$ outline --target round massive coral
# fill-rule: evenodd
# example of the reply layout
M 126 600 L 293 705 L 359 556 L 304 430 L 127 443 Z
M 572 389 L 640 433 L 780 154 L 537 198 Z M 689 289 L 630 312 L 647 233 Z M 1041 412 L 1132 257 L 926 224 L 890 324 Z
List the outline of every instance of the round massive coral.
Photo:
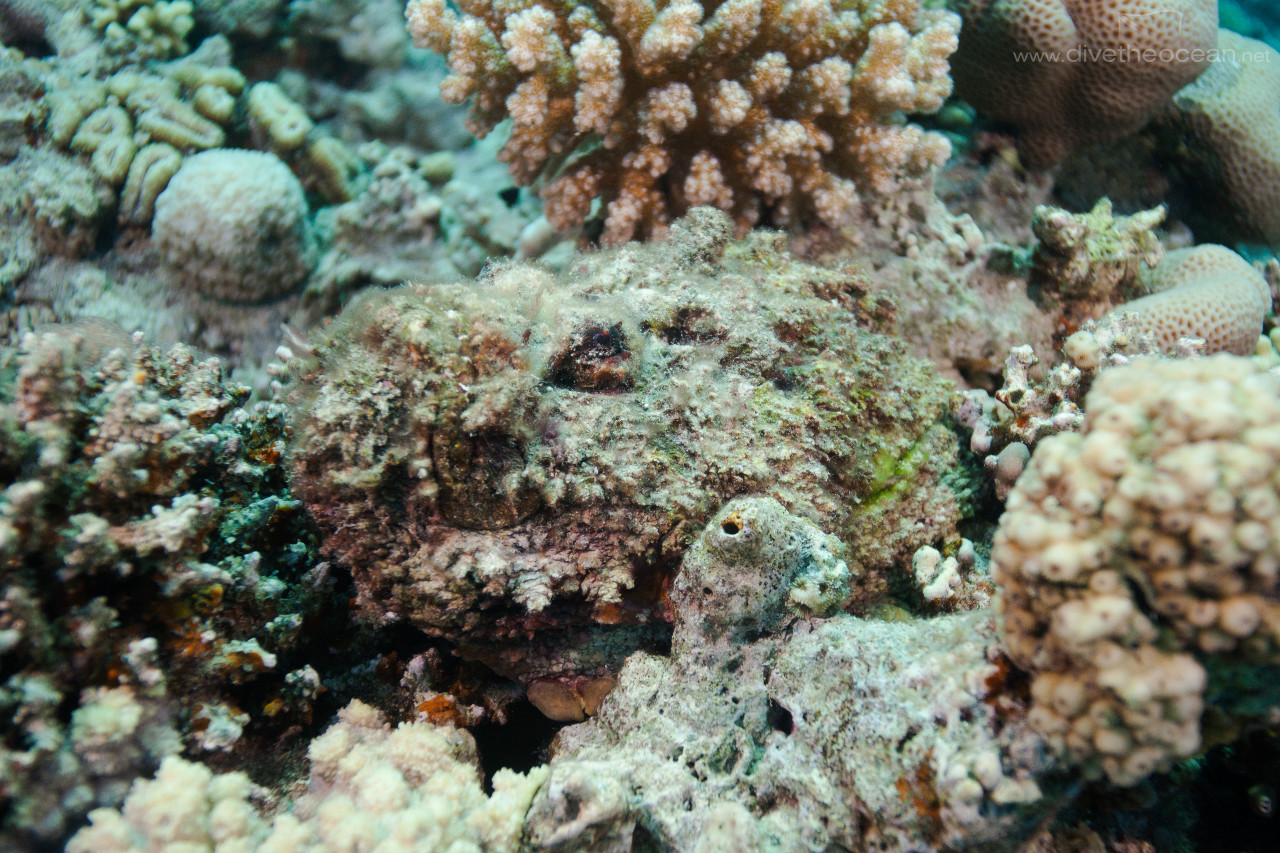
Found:
M 1011 658 L 1033 674 L 1031 722 L 1090 776 L 1130 785 L 1196 752 L 1202 744 L 1201 716 L 1208 704 L 1236 723 L 1273 714 L 1280 698 L 1270 676 L 1280 659 L 1280 381 L 1241 357 L 1219 355 L 1191 360 L 1138 359 L 1100 375 L 1086 401 L 1088 417 L 1083 434 L 1064 434 L 1042 441 L 1011 495 L 991 552 L 994 575 L 1000 585 L 1004 643 Z
M 306 198 L 299 181 L 277 156 L 263 152 L 229 149 L 214 149 L 188 157 L 157 199 L 152 230 L 157 245 L 166 261 L 189 283 L 206 296 L 235 302 L 258 302 L 288 294 L 309 274 L 314 262 L 314 243 L 310 228 Z
M 1205 340 L 1207 353 L 1228 352 L 1239 356 L 1253 353 L 1272 303 L 1269 285 L 1262 275 L 1241 256 L 1223 246 L 1208 244 L 1172 251 L 1152 269 L 1142 271 L 1140 278 L 1149 295 L 1125 303 L 1115 310 L 1137 314 L 1136 329 L 1152 335 L 1162 352 L 1173 353 L 1181 337 L 1199 337 Z
M 1195 188 L 1201 221 L 1196 221 L 1197 233 L 1204 232 L 1224 241 L 1255 240 L 1280 249 L 1280 53 L 1264 43 L 1222 29 L 1219 38 L 1220 55 L 1202 77 L 1178 92 L 1162 121 L 1178 131 L 1187 179 Z
M 851 558 L 870 571 L 908 560 L 914 548 L 947 535 L 969 502 L 968 483 L 947 414 L 952 389 L 898 342 L 867 330 L 883 305 L 867 294 L 859 275 L 794 263 L 769 234 L 726 246 L 730 225 L 724 214 L 700 210 L 669 243 L 582 256 L 560 278 L 530 264 L 498 268 L 476 285 L 415 285 L 367 294 L 346 310 L 317 345 L 320 367 L 302 403 L 292 450 L 295 487 L 326 532 L 328 551 L 352 570 L 366 614 L 407 619 L 507 673 L 522 675 L 589 669 L 600 661 L 618 662 L 643 637 L 664 639 L 663 590 L 690 537 L 727 498 L 748 492 L 767 495 L 839 532 L 849 543 Z M 853 581 L 863 601 L 885 589 L 884 573 L 867 571 Z
M 1019 151 L 1030 166 L 1048 167 L 1062 160 L 1078 145 L 1119 139 L 1139 129 L 1183 86 L 1195 79 L 1208 65 L 1217 35 L 1217 0 L 949 0 L 965 21 L 953 63 L 957 93 L 985 113 L 1019 128 Z
M 744 0 L 701 4 L 693 0 L 605 0 L 598 4 L 461 2 L 459 14 L 443 0 L 411 0 L 407 13 L 415 43 L 447 55 L 452 73 L 441 86 L 447 101 L 475 98 L 469 128 L 482 137 L 509 114 L 514 126 L 501 155 L 520 184 L 546 179 L 547 218 L 560 229 L 583 223 L 597 198 L 605 203 L 604 243 L 665 231 L 669 218 L 701 204 L 728 210 L 743 231 L 767 212 L 779 223 L 810 212 L 832 227 L 848 222 L 860 189 L 888 192 L 901 174 L 941 164 L 950 151 L 945 138 L 901 121 L 902 114 L 937 111 L 951 91 L 947 59 L 957 44 L 958 18 L 912 0 L 801 0 L 785 3 Z

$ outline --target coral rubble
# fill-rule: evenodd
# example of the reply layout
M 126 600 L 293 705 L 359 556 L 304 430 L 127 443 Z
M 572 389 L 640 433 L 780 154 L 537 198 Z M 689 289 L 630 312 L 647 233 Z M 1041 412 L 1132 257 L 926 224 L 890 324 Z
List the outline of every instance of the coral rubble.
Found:
M 182 749 L 177 717 L 187 718 L 182 730 L 196 751 L 231 749 L 251 720 L 278 731 L 307 718 L 320 683 L 307 661 L 291 656 L 305 625 L 316 621 L 325 604 L 323 569 L 312 588 L 299 581 L 316 565 L 314 540 L 300 503 L 288 494 L 282 471 L 284 413 L 279 405 L 240 409 L 248 389 L 223 381 L 217 360 L 201 361 L 182 345 L 162 354 L 101 323 L 29 334 L 19 349 L 0 351 L 0 568 L 5 582 L 0 605 L 0 640 L 4 654 L 0 706 L 12 723 L 0 753 L 0 795 L 6 803 L 5 832 L 26 839 L 56 839 L 90 807 L 118 804 L 132 776 L 151 771 L 160 757 Z

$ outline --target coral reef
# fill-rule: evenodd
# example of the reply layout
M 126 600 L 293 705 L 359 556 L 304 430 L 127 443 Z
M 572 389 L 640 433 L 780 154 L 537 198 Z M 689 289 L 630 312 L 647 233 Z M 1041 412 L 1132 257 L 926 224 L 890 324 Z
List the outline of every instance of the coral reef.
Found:
M 0 0 L 0 849 L 28 853 L 130 850 L 819 850 L 1017 853 L 1273 853 L 1280 739 L 1277 477 L 1280 363 L 1275 214 L 1276 57 L 1257 43 L 1213 31 L 1214 0 L 512 0 Z M 1223 24 L 1274 40 L 1278 15 L 1264 0 L 1223 0 Z M 956 45 L 959 81 L 974 106 L 949 97 Z
M 668 243 L 579 255 L 559 278 L 530 264 L 493 267 L 478 286 L 420 285 L 362 295 L 314 344 L 319 364 L 298 355 L 296 370 L 308 375 L 291 450 L 295 487 L 325 531 L 327 552 L 354 572 L 364 613 L 377 619 L 400 618 L 459 643 L 462 651 L 520 678 L 582 672 L 617 663 L 644 638 L 661 638 L 662 589 L 684 549 L 684 538 L 730 496 L 759 491 L 811 516 L 847 539 L 850 559 L 866 569 L 856 585 L 861 603 L 885 596 L 888 569 L 923 545 L 949 536 L 976 496 L 948 414 L 952 390 L 900 343 L 873 331 L 889 308 L 853 270 L 812 267 L 789 258 L 776 234 L 733 243 L 727 215 L 702 208 L 680 222 Z
M 1042 183 L 1028 188 L 1020 197 L 982 198 L 992 190 L 976 180 L 954 188 L 945 205 L 930 179 L 906 182 L 893 194 L 863 203 L 853 224 L 836 233 L 818 229 L 791 241 L 797 252 L 824 265 L 849 264 L 865 268 L 895 303 L 894 333 L 909 343 L 914 353 L 935 363 L 941 373 L 961 384 L 981 384 L 998 375 L 1001 362 L 1011 346 L 1028 343 L 1048 351 L 1058 324 L 1057 315 L 1035 301 L 1022 268 L 1020 247 L 1033 239 L 1026 222 L 1047 188 Z M 941 174 L 951 188 L 959 178 Z
M 338 721 L 308 747 L 311 773 L 304 790 L 269 820 L 254 804 L 258 791 L 244 773 L 212 774 L 206 767 L 174 757 L 163 761 L 154 780 L 140 780 L 130 792 L 121 810 L 99 809 L 90 814 L 91 825 L 75 835 L 66 848 L 69 853 L 117 853 L 182 846 L 197 849 L 259 851 L 356 850 L 478 850 L 512 853 L 520 849 L 523 815 L 546 770 L 539 768 L 524 776 L 502 769 L 492 779 L 492 795 L 483 793 L 473 739 L 461 730 L 418 723 L 390 727 L 376 710 L 356 700 L 338 714 Z
M 1272 305 L 1272 285 L 1264 273 L 1227 248 L 1210 244 L 1164 252 L 1153 231 L 1166 213 L 1160 208 L 1116 218 L 1107 199 L 1101 200 L 1090 213 L 1077 215 L 1060 208 L 1038 206 L 1031 225 L 1040 239 L 1030 256 L 1029 284 L 1057 300 L 1061 326 L 1078 329 L 1061 343 L 1062 360 L 1044 370 L 1033 346 L 1012 346 L 1005 361 L 1001 387 L 992 395 L 980 388 L 968 390 L 956 411 L 958 420 L 972 431 L 970 449 L 984 455 L 999 497 L 1005 498 L 1038 441 L 1048 436 L 1079 430 L 1086 419 L 1081 404 L 1095 377 L 1105 368 L 1126 364 L 1131 357 L 1158 353 L 1179 356 L 1225 353 L 1255 355 Z
M 94 29 L 102 32 L 104 45 L 109 52 L 126 56 L 133 62 L 149 59 L 168 59 L 186 54 L 189 50 L 186 38 L 195 24 L 192 0 L 93 0 L 88 11 L 90 24 Z
M 1160 121 L 1181 135 L 1181 171 L 1203 200 L 1196 222 L 1210 239 L 1255 241 L 1280 250 L 1280 123 L 1280 52 L 1261 42 L 1222 29 L 1217 43 L 1220 55 L 1197 81 L 1179 91 Z
M 952 89 L 946 61 L 956 44 L 957 18 L 916 2 L 768 3 L 740 0 L 703 6 L 695 1 L 610 0 L 600 6 L 466 3 L 456 12 L 442 0 L 412 0 L 406 13 L 416 43 L 448 56 L 452 73 L 441 86 L 446 99 L 474 98 L 469 129 L 481 137 L 509 115 L 514 127 L 501 155 L 522 186 L 543 179 L 548 220 L 559 229 L 583 223 L 597 198 L 604 204 L 603 242 L 614 243 L 664 233 L 670 220 L 697 205 L 712 205 L 730 212 L 741 231 L 767 216 L 776 224 L 803 219 L 838 226 L 848 222 L 860 191 L 891 192 L 899 175 L 940 165 L 949 152 L 945 138 L 900 121 L 900 114 L 937 111 Z
M 964 23 L 953 65 L 957 94 L 991 117 L 1013 124 L 1018 130 L 1018 150 L 1027 165 L 1041 169 L 1059 163 L 1078 145 L 1119 139 L 1141 128 L 1181 89 L 1208 67 L 1217 36 L 1217 0 L 1010 0 L 950 0 L 948 5 L 963 16 Z
M 1100 375 L 1086 401 L 1088 416 L 1083 433 L 1057 436 L 1041 442 L 1011 495 L 992 549 L 993 573 L 1002 590 L 999 602 L 1003 646 L 1018 665 L 1033 673 L 1031 722 L 1090 779 L 1104 775 L 1121 786 L 1134 784 L 1201 749 L 1211 708 L 1223 727 L 1265 715 L 1280 699 L 1268 674 L 1280 660 L 1280 604 L 1277 600 L 1280 541 L 1275 529 L 1280 515 L 1280 379 L 1240 357 L 1220 355 L 1186 360 L 1140 359 Z
M 86 77 L 68 83 L 55 77 L 47 83 L 45 132 L 53 146 L 89 156 L 92 168 L 106 183 L 121 190 L 121 223 L 147 227 L 155 198 L 165 187 L 184 155 L 224 146 L 229 134 L 272 152 L 301 168 L 310 184 L 331 201 L 345 201 L 354 193 L 349 181 L 357 162 L 341 142 L 315 128 L 309 117 L 274 84 L 261 82 L 247 88 L 245 76 L 231 64 L 231 46 L 223 37 L 211 37 L 198 50 L 178 61 L 125 67 L 100 80 Z M 157 159 L 162 152 L 167 162 L 162 172 L 157 172 Z M 134 199 L 145 188 L 141 202 Z
M 1166 354 L 1174 353 L 1181 338 L 1202 338 L 1207 353 L 1228 352 L 1238 355 L 1251 354 L 1271 308 L 1271 290 L 1261 273 L 1240 255 L 1223 246 L 1205 244 L 1176 250 L 1166 255 L 1153 230 L 1163 221 L 1166 211 L 1161 207 L 1125 217 L 1113 217 L 1110 200 L 1102 198 L 1088 214 L 1074 215 L 1062 208 L 1038 207 L 1031 224 L 1039 240 L 1033 253 L 1029 283 L 1067 302 L 1067 318 L 1097 318 L 1107 310 L 1137 315 L 1132 330 L 1151 339 Z M 1081 359 L 1079 366 L 1092 369 L 1099 357 L 1086 357 L 1078 345 L 1073 355 Z M 1098 322 L 1105 324 L 1110 320 L 1104 315 Z
M 1019 720 L 1002 718 L 996 666 L 987 658 L 994 645 L 994 627 L 987 611 L 906 623 L 867 620 L 841 615 L 823 621 L 802 606 L 817 570 L 834 558 L 810 523 L 781 511 L 775 502 L 750 498 L 736 500 L 717 513 L 687 554 L 672 594 L 677 636 L 670 658 L 638 653 L 629 658 L 614 689 L 593 721 L 562 730 L 554 746 L 549 779 L 535 797 L 527 820 L 530 843 L 553 849 L 735 849 L 816 850 L 1020 849 L 1065 795 L 1033 734 Z
M 327 608 L 324 569 L 299 584 L 315 564 L 314 542 L 299 502 L 287 495 L 282 474 L 284 414 L 279 404 L 240 409 L 248 389 L 223 382 L 217 361 L 199 361 L 183 346 L 162 354 L 101 323 L 28 335 L 19 351 L 0 351 L 0 562 L 5 581 L 0 606 L 0 646 L 4 649 L 0 706 L 8 723 L 0 756 L 0 796 L 5 802 L 5 834 L 12 838 L 53 840 L 91 807 L 118 804 L 131 777 L 151 770 L 159 758 L 180 748 L 178 716 L 187 745 L 198 751 L 243 748 L 241 736 L 251 720 L 265 736 L 306 720 L 319 682 L 307 661 L 294 653 L 302 630 Z
M 348 61 L 381 68 L 394 69 L 403 64 L 410 40 L 404 25 L 404 4 L 398 0 L 292 0 L 289 4 L 290 30 L 298 40 L 309 40 L 336 45 L 341 56 Z
M 541 256 L 561 242 L 544 222 L 537 197 L 514 189 L 490 142 L 467 148 L 462 109 L 443 104 L 433 88 L 445 71 L 434 55 L 412 48 L 395 3 L 373 6 L 296 3 L 287 17 L 279 2 L 197 3 L 193 36 L 217 32 L 174 61 L 110 52 L 89 20 L 89 0 L 58 0 L 61 13 L 44 26 L 44 46 L 17 41 L 34 54 L 0 50 L 0 340 L 12 343 L 42 323 L 100 317 L 144 333 L 154 344 L 188 343 L 217 354 L 261 395 L 272 381 L 264 367 L 278 344 L 282 322 L 304 331 L 333 313 L 359 288 L 420 277 L 474 276 L 493 255 Z M 306 196 L 306 239 L 299 240 L 302 224 L 285 244 L 308 248 L 292 254 L 264 249 L 264 239 L 239 237 L 216 224 L 222 200 L 208 207 L 210 228 L 180 236 L 153 230 L 156 202 L 187 159 L 235 147 L 278 158 L 293 173 Z M 349 64 L 338 82 L 305 65 L 281 68 L 253 59 L 266 45 L 252 39 L 278 40 L 282 58 L 321 65 L 341 41 Z M 196 239 L 213 240 L 223 234 L 218 253 L 187 254 Z M 294 184 L 273 203 L 297 211 L 303 210 Z M 337 16 L 359 11 L 362 29 L 339 32 Z M 261 192 L 238 193 L 219 182 L 221 191 L 241 204 L 263 196 Z M 191 198 L 170 208 L 190 220 L 199 219 Z M 26 29 L 30 10 L 19 3 L 12 11 Z M 144 6 L 118 4 L 120 14 L 145 14 Z M 294 183 L 277 168 L 278 184 Z M 361 76 L 356 62 L 373 62 Z

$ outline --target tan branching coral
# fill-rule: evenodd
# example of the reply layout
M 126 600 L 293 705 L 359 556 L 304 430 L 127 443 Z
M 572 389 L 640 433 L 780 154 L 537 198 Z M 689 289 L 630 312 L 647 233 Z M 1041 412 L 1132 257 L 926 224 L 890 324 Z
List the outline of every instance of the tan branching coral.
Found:
M 521 185 L 542 181 L 548 220 L 561 229 L 583 223 L 597 198 L 604 202 L 606 244 L 664 232 L 671 217 L 701 204 L 728 210 L 741 231 L 756 223 L 767 210 L 778 223 L 811 214 L 832 227 L 846 222 L 862 188 L 886 193 L 900 175 L 941 163 L 950 151 L 944 138 L 901 120 L 902 113 L 936 111 L 952 90 L 947 58 L 957 46 L 958 17 L 948 12 L 924 9 L 918 0 L 713 0 L 606 0 L 592 5 L 550 0 L 461 0 L 458 13 L 443 0 L 411 0 L 406 14 L 416 43 L 448 56 L 451 73 L 441 86 L 445 99 L 456 102 L 474 96 L 469 129 L 482 137 L 509 115 L 514 127 L 501 155 Z

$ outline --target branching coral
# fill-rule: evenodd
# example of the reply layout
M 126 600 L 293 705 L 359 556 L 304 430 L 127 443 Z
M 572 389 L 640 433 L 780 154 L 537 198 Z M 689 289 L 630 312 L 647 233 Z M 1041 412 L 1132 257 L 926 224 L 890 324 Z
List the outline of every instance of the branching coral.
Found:
M 406 11 L 415 43 L 447 55 L 452 73 L 441 86 L 445 98 L 456 103 L 474 95 L 470 129 L 483 137 L 508 115 L 514 126 L 502 155 L 521 185 L 543 180 L 548 219 L 560 229 L 583 223 L 598 197 L 606 204 L 604 243 L 621 243 L 637 235 L 662 233 L 671 217 L 697 205 L 712 205 L 730 212 L 740 230 L 750 227 L 768 212 L 779 223 L 811 213 L 830 226 L 845 224 L 861 188 L 889 192 L 896 176 L 940 163 L 949 153 L 946 140 L 900 120 L 900 113 L 936 111 L 951 90 L 947 59 L 957 44 L 958 17 L 946 12 L 923 9 L 917 0 L 708 0 L 606 0 L 601 4 L 463 1 L 458 14 L 442 0 L 413 0 Z

